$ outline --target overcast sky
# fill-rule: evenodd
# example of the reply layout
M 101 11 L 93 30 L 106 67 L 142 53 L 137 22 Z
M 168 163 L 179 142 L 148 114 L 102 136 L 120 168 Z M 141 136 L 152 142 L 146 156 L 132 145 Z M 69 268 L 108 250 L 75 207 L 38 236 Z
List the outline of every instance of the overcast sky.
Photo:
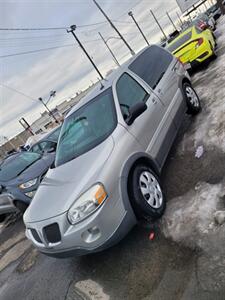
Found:
M 91 84 L 91 80 L 96 81 L 98 76 L 72 36 L 64 30 L 34 31 L 0 31 L 0 56 L 54 47 L 62 47 L 46 51 L 22 55 L 0 58 L 0 136 L 12 137 L 23 129 L 17 121 L 23 116 L 30 122 L 38 118 L 43 110 L 37 99 L 41 97 L 46 100 L 51 90 L 57 90 L 57 96 L 50 102 L 50 108 L 74 95 L 78 91 L 85 88 Z M 77 34 L 103 74 L 116 66 L 105 46 L 99 39 L 98 30 L 102 33 L 105 38 L 117 36 L 107 23 L 90 26 L 83 26 L 106 21 L 103 16 L 91 0 L 58 1 L 54 0 L 34 0 L 20 1 L 0 0 L 0 28 L 24 28 L 69 27 L 72 23 L 77 25 Z M 175 0 L 97 0 L 114 22 L 136 53 L 145 46 L 145 42 L 127 13 L 131 9 L 151 44 L 157 42 L 161 35 L 150 14 L 149 9 L 154 11 L 167 32 L 172 29 L 166 14 L 169 10 L 173 21 L 177 20 L 176 11 L 180 12 Z M 120 62 L 126 61 L 130 55 L 128 50 L 119 39 L 109 39 L 109 44 Z M 16 92 L 15 89 L 30 97 L 30 98 Z

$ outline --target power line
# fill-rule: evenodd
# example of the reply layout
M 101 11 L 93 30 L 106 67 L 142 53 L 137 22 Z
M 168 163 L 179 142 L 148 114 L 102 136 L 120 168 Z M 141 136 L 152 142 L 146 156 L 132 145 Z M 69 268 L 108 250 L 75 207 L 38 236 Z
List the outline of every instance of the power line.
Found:
M 58 46 L 46 48 L 39 49 L 33 50 L 22 52 L 9 54 L 3 55 L 0 56 L 0 58 L 4 58 L 16 56 L 22 55 L 35 53 L 45 51 L 61 48 L 66 47 L 76 46 L 76 44 L 68 44 L 66 45 Z M 90 40 L 84 41 L 81 42 L 83 43 L 89 43 L 94 42 L 101 41 L 100 37 L 99 39 Z
M 35 99 L 32 97 L 16 89 L 2 83 L 0 83 L 0 85 L 6 88 L 19 94 L 31 100 L 37 101 L 37 99 Z
M 50 27 L 46 28 L 0 28 L 0 31 L 39 31 L 54 30 L 65 30 L 69 28 L 67 27 Z
M 67 44 L 67 45 L 52 47 L 39 49 L 35 50 L 31 50 L 29 51 L 16 53 L 4 55 L 1 55 L 0 58 L 3 58 L 16 56 L 28 54 L 40 52 L 45 51 L 61 48 L 66 47 L 77 46 L 74 44 Z
M 47 35 L 35 36 L 31 36 L 17 37 L 1 38 L 0 37 L 0 41 L 16 40 L 33 39 L 45 38 L 49 38 L 62 37 L 67 35 L 66 32 L 65 34 L 53 35 Z
M 38 28 L 0 28 L 0 31 L 40 31 L 57 30 L 66 30 L 70 27 L 51 27 L 43 28 L 45 27 L 42 27 Z M 100 21 L 102 22 L 90 23 L 91 24 L 78 25 L 77 28 L 81 28 L 94 26 L 104 24 L 108 22 L 106 21 Z

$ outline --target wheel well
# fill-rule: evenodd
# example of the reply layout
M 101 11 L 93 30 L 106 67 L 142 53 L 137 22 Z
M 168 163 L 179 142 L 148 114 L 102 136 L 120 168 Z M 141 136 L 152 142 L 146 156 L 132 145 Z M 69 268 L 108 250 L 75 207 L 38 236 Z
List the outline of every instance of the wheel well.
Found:
M 186 77 L 184 77 L 182 81 L 182 87 L 184 83 L 187 83 L 191 85 L 191 84 L 190 80 Z

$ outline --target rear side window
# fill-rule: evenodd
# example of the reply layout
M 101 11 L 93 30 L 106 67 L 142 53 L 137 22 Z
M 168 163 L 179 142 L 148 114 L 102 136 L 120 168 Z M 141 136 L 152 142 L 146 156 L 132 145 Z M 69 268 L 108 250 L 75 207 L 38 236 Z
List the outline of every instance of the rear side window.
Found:
M 188 33 L 184 35 L 174 42 L 172 42 L 172 43 L 168 45 L 167 49 L 171 52 L 173 52 L 177 49 L 179 48 L 190 40 L 192 36 L 192 31 L 189 31 Z
M 140 85 L 140 84 L 129 75 L 125 72 L 119 79 L 117 82 L 116 87 L 117 95 L 121 109 L 123 116 L 125 120 L 129 115 L 129 108 L 140 102 L 145 102 L 147 99 L 149 95 Z
M 165 73 L 168 67 L 172 61 L 173 57 L 172 55 L 163 49 L 159 47 L 155 46 L 150 46 L 152 47 L 147 48 L 144 52 L 137 57 L 135 61 L 130 64 L 129 69 L 140 77 L 153 89 L 155 89 L 155 88 Z

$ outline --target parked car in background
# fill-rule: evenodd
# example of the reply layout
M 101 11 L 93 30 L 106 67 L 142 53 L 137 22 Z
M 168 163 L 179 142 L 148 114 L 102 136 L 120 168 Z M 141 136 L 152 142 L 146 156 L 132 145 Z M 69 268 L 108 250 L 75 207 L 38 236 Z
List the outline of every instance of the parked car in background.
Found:
M 31 201 L 41 181 L 51 165 L 54 161 L 54 155 L 42 155 L 37 153 L 27 152 L 19 152 L 10 156 L 3 160 L 0 166 L 0 215 L 16 211 L 16 207 L 23 212 L 24 212 Z
M 174 55 L 184 64 L 185 64 L 187 68 L 193 68 L 197 66 L 206 60 L 211 57 L 216 56 L 216 42 L 210 29 L 202 30 L 196 26 L 192 26 L 180 34 L 177 38 L 167 45 L 167 49 Z
M 31 146 L 29 150 L 30 152 L 43 153 L 52 153 L 56 151 L 57 143 L 61 128 L 61 126 L 57 126 L 59 127 L 55 128 L 50 132 L 43 137 L 36 143 L 32 146 Z
M 136 223 L 138 219 L 155 219 L 161 217 L 166 207 L 165 198 L 160 181 L 159 176 L 169 151 L 185 113 L 196 115 L 201 108 L 199 99 L 191 84 L 190 79 L 182 64 L 166 50 L 155 45 L 146 48 L 114 72 L 79 102 L 66 117 L 60 133 L 56 154 L 55 166 L 48 171 L 24 216 L 27 237 L 31 240 L 35 247 L 47 255 L 58 257 L 87 254 L 101 250 L 111 246 L 121 240 Z
M 205 12 L 208 16 L 209 16 L 214 18 L 215 21 L 218 20 L 218 19 L 221 15 L 221 11 L 217 3 L 213 5 Z
M 193 20 L 193 25 L 201 29 L 201 30 L 210 29 L 213 31 L 216 29 L 216 22 L 213 17 L 210 16 L 205 13 L 201 13 L 203 14 L 199 14 L 196 18 L 196 19 Z

